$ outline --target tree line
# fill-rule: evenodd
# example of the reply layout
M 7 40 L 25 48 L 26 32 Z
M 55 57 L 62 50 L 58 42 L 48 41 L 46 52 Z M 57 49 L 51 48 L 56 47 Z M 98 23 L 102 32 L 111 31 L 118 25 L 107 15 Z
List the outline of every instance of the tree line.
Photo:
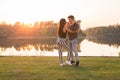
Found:
M 0 37 L 12 37 L 10 36 L 14 37 L 23 36 L 21 37 L 30 36 L 38 36 L 36 37 L 42 36 L 47 37 L 47 36 L 51 37 L 52 36 L 56 36 L 57 24 L 59 23 L 55 23 L 52 21 L 43 21 L 45 22 L 41 21 L 43 22 L 35 22 L 34 25 L 30 24 L 26 24 L 18 22 L 14 23 L 16 24 L 10 25 L 12 24 L 1 23 L 0 26 Z
M 89 28 L 84 31 L 87 37 L 92 37 L 90 36 L 94 37 L 105 38 L 120 38 L 120 25 L 118 24 L 116 25 L 102 26 L 91 28 Z
M 32 24 L 26 24 L 18 22 L 16 22 L 16 23 L 12 25 L 10 24 L 6 24 L 5 22 L 0 24 L 0 38 L 13 37 L 30 37 L 28 36 L 37 37 L 57 37 L 57 35 L 56 35 L 58 23 L 56 23 L 53 21 L 43 21 L 39 22 L 35 22 L 32 26 Z M 110 38 L 108 37 L 112 38 L 116 38 L 120 37 L 120 25 L 118 24 L 116 25 L 102 26 L 90 28 L 88 28 L 85 30 L 81 32 L 79 32 L 79 36 L 82 37 L 94 37 L 107 38 L 105 37 Z
M 58 23 L 56 23 L 53 21 L 42 21 L 40 22 L 36 22 L 32 25 L 33 24 L 26 24 L 18 22 L 16 22 L 16 23 L 12 25 L 10 24 L 6 24 L 5 22 L 0 24 L 0 38 L 13 37 L 30 37 L 28 36 L 32 37 L 30 36 L 35 37 L 57 37 L 56 33 L 57 35 L 57 29 Z M 80 36 L 85 36 L 85 34 L 83 32 L 79 32 L 82 33 L 78 35 Z

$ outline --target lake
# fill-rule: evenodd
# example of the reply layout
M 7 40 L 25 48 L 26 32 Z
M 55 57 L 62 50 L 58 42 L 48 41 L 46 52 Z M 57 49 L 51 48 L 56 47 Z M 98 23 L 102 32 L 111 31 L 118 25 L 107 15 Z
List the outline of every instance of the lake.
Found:
M 57 48 L 56 41 L 57 38 L 41 38 L 37 37 L 39 38 L 14 38 L 4 39 L 0 39 L 0 56 L 58 56 L 58 52 Z M 120 55 L 120 39 L 114 39 L 104 38 L 100 38 L 100 39 L 92 37 L 93 38 L 78 39 L 78 46 L 79 56 L 102 56 L 119 57 Z M 66 56 L 67 54 L 68 53 L 64 50 L 63 49 L 64 53 L 63 51 L 63 56 Z

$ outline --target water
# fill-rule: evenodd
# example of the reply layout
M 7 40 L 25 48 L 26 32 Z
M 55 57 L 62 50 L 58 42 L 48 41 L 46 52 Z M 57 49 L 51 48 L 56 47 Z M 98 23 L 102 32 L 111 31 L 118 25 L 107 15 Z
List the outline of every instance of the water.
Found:
M 22 39 L 24 38 L 18 38 L 20 39 L 15 38 L 13 39 L 0 39 L 0 56 L 58 56 L 58 52 L 56 42 L 56 38 L 29 38 L 31 39 L 26 38 Z M 78 44 L 79 57 L 80 56 L 107 56 L 118 57 L 120 52 L 119 39 L 117 39 L 117 41 L 109 39 L 98 39 L 98 40 L 94 38 L 90 39 L 79 39 Z M 67 54 L 67 53 L 64 49 L 63 56 L 66 56 Z

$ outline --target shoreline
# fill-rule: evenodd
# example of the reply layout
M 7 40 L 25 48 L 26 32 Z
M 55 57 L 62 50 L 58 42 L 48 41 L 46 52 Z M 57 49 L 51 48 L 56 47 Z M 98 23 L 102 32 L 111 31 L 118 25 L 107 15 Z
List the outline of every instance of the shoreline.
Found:
M 79 56 L 79 58 L 120 58 L 120 56 Z M 0 56 L 1 57 L 60 57 L 58 56 Z M 67 56 L 62 56 L 65 57 Z

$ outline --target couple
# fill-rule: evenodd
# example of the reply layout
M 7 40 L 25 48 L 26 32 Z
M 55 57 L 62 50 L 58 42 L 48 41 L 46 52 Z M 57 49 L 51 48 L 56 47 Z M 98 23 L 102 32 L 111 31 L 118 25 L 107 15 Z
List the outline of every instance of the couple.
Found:
M 79 58 L 77 48 L 77 43 L 78 33 L 80 29 L 78 28 L 80 28 L 78 24 L 76 22 L 73 15 L 72 15 L 68 16 L 68 18 L 69 22 L 65 22 L 67 21 L 63 18 L 60 20 L 59 25 L 57 32 L 58 36 L 57 42 L 58 46 L 58 50 L 60 63 L 60 66 L 64 66 L 65 64 L 62 59 L 62 48 L 65 48 L 66 49 L 68 53 L 67 57 L 67 61 L 66 62 L 65 60 L 66 64 L 71 65 L 75 63 L 74 59 L 73 52 L 74 52 L 76 58 L 76 62 L 75 66 L 76 64 L 76 68 L 79 64 Z M 67 39 L 68 37 L 68 41 Z

